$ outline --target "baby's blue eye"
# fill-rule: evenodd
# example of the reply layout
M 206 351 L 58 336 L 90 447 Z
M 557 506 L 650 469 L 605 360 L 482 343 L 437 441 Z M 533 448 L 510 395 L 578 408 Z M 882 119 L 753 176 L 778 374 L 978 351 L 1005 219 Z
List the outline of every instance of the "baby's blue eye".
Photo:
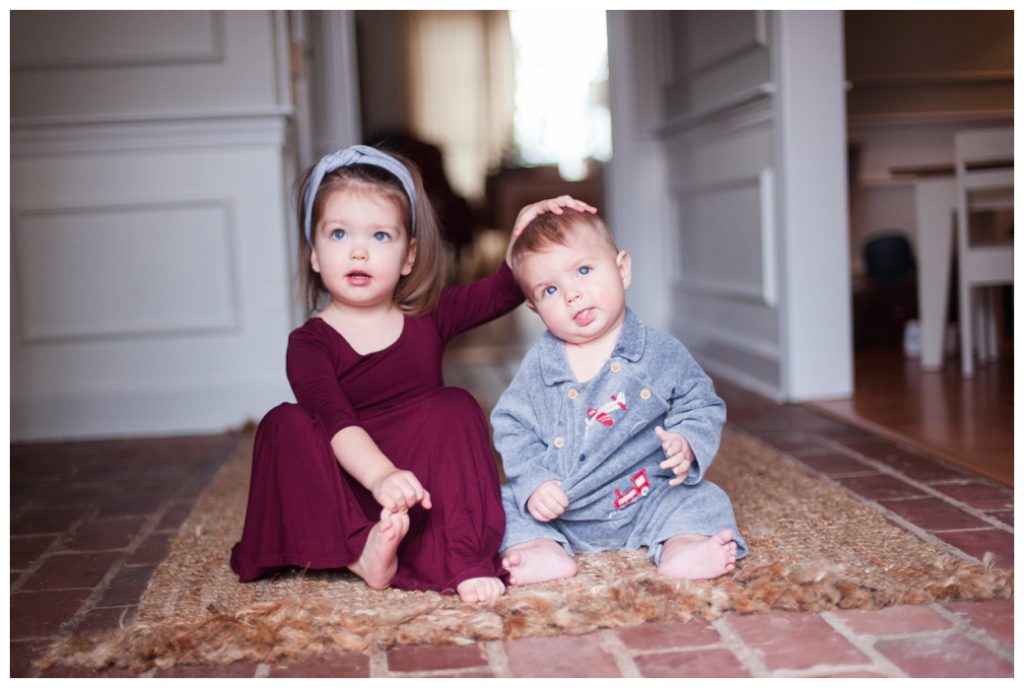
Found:
M 557 292 L 557 287 L 553 286 L 547 286 L 543 291 L 543 296 L 551 296 Z
M 583 266 L 578 269 L 578 274 L 582 275 L 586 275 L 590 273 L 592 269 L 592 268 L 588 266 Z
M 381 242 L 386 241 L 390 239 L 390 235 L 386 232 L 382 231 L 378 231 L 373 234 L 374 239 Z
M 336 229 L 331 232 L 331 238 L 336 239 L 340 239 L 345 238 L 346 234 L 345 230 L 340 229 Z

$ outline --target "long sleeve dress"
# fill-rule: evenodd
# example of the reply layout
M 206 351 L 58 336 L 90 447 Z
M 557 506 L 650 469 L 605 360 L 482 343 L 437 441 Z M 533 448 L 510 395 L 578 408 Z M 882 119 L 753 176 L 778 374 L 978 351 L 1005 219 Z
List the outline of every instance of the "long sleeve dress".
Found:
M 359 559 L 371 528 L 380 520 L 381 507 L 369 492 L 341 468 L 329 442 L 339 430 L 354 425 L 362 427 L 397 468 L 411 470 L 431 496 L 432 509 L 410 509 L 410 530 L 398 548 L 398 570 L 391 584 L 401 589 L 452 591 L 464 579 L 503 575 L 497 551 L 505 528 L 497 470 L 491 449 L 488 424 L 479 405 L 466 390 L 444 386 L 441 361 L 445 345 L 457 334 L 508 312 L 524 300 L 509 268 L 504 263 L 497 273 L 470 285 L 444 289 L 438 308 L 425 316 L 406 316 L 401 336 L 385 349 L 365 355 L 357 354 L 338 331 L 316 316 L 290 334 L 287 352 L 287 374 L 298 404 L 284 403 L 271 410 L 261 421 L 255 438 L 249 498 L 242 537 L 231 552 L 231 568 L 246 582 L 286 566 L 321 569 L 344 568 Z

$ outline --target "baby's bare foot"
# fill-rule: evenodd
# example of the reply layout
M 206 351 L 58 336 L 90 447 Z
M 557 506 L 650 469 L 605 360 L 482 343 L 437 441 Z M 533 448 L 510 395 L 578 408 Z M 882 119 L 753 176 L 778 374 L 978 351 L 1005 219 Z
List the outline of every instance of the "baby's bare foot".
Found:
M 510 572 L 509 582 L 514 585 L 524 585 L 571 577 L 577 573 L 577 564 L 556 541 L 548 540 L 538 540 L 511 547 L 503 553 L 502 566 Z
M 486 602 L 499 597 L 505 592 L 505 585 L 496 577 L 478 577 L 464 580 L 457 585 L 457 591 L 463 602 L 474 604 Z
M 381 513 L 381 520 L 372 528 L 363 551 L 358 560 L 348 568 L 361 577 L 373 589 L 385 589 L 397 571 L 397 549 L 409 528 L 409 517 L 407 511 L 393 513 L 386 509 Z
M 737 546 L 733 539 L 733 532 L 727 528 L 708 537 L 696 536 L 677 536 L 666 541 L 657 573 L 672 578 L 693 580 L 715 578 L 735 570 Z

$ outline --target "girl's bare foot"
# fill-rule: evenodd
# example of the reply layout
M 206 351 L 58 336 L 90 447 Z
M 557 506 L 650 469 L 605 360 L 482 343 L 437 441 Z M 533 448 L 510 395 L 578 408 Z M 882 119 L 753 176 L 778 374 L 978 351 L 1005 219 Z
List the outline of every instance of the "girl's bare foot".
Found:
M 381 512 L 381 520 L 372 528 L 363 551 L 357 561 L 348 568 L 362 578 L 370 588 L 379 590 L 387 587 L 397 570 L 397 548 L 409 529 L 409 517 L 407 511 L 393 512 L 386 509 Z
M 552 540 L 535 540 L 511 547 L 502 554 L 502 566 L 510 572 L 509 582 L 514 585 L 524 585 L 571 577 L 577 573 L 577 566 L 575 562 L 558 543 Z
M 505 586 L 498 578 L 490 577 L 480 577 L 465 580 L 457 585 L 457 591 L 463 602 L 474 604 L 486 602 L 499 597 L 505 592 Z
M 673 537 L 666 541 L 662 552 L 661 561 L 657 569 L 659 574 L 676 579 L 706 579 L 715 578 L 730 572 L 735 568 L 737 546 L 733 539 L 733 531 L 726 529 L 707 537 L 686 535 Z

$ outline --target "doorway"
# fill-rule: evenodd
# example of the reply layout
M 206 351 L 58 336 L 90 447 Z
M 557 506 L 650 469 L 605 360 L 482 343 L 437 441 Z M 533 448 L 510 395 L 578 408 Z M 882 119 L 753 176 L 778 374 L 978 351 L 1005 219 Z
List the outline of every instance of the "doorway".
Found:
M 1013 12 L 1003 11 L 848 11 L 843 13 L 846 60 L 848 141 L 850 154 L 850 243 L 855 347 L 854 362 L 854 393 L 851 399 L 814 403 L 813 407 L 937 454 L 1008 485 L 1013 485 L 1012 408 L 1012 314 L 1006 309 L 1002 354 L 995 364 L 980 368 L 973 379 L 963 380 L 955 347 L 956 305 L 951 293 L 948 323 L 951 335 L 941 371 L 923 371 L 912 333 L 919 309 L 914 256 L 919 255 L 912 179 L 893 173 L 893 167 L 953 165 L 952 136 L 958 130 L 993 126 L 1013 121 Z M 1012 288 L 1004 296 L 1012 303 Z

